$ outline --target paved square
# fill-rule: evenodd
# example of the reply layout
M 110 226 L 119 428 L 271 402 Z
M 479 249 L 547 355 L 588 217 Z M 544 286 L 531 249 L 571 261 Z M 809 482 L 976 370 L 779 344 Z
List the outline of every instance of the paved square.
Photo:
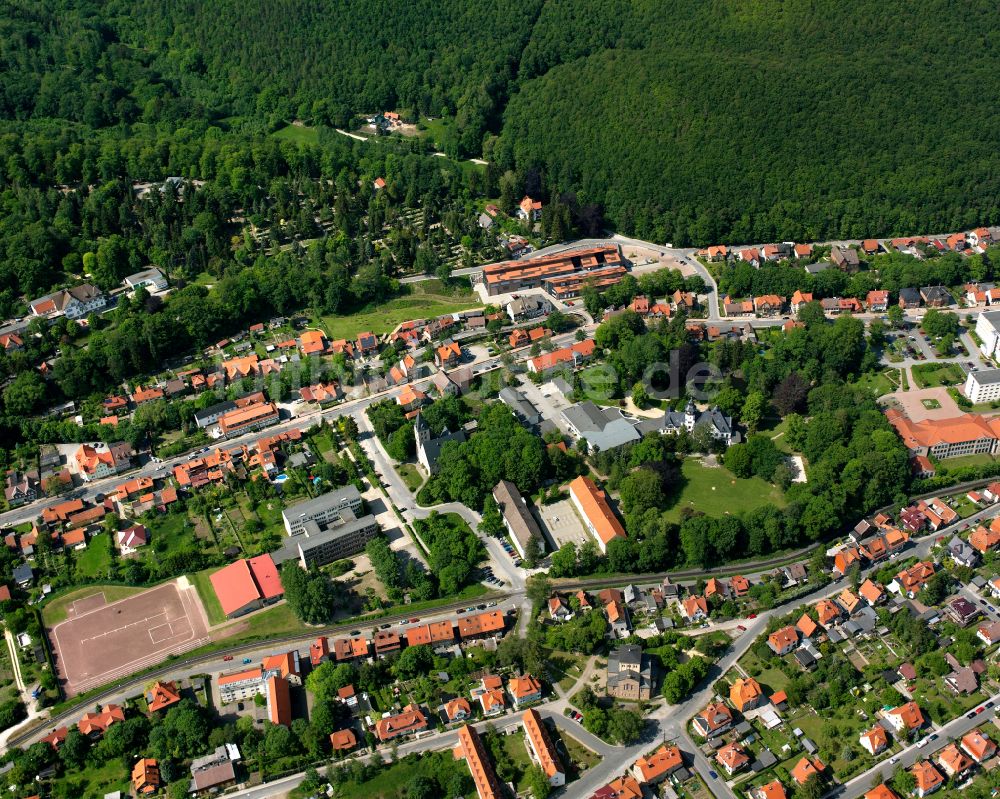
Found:
M 74 602 L 66 620 L 54 626 L 50 632 L 57 672 L 67 696 L 73 696 L 158 663 L 170 655 L 187 651 L 207 642 L 207 620 L 196 590 L 184 577 L 110 604 L 105 604 L 103 594 L 96 594 Z
M 537 505 L 537 509 L 543 532 L 549 540 L 549 544 L 556 549 L 567 543 L 573 542 L 578 548 L 588 540 L 593 540 L 588 534 L 571 501 L 567 499 L 547 505 Z

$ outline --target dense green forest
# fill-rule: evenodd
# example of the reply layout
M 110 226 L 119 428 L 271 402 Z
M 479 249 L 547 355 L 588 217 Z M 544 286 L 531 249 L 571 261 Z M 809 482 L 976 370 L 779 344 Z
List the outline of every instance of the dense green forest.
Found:
M 222 129 L 262 132 L 295 117 L 319 124 L 347 125 L 360 115 L 394 107 L 411 116 L 448 116 L 448 151 L 490 159 L 490 186 L 510 170 L 521 186 L 549 197 L 571 191 L 581 203 L 601 204 L 610 223 L 627 232 L 680 244 L 842 237 L 960 229 L 1000 220 L 1000 119 L 983 93 L 1000 71 L 996 6 L 982 0 L 906 2 L 861 0 L 712 0 L 487 0 L 358 0 L 348 3 L 168 0 L 44 0 L 7 4 L 0 20 L 0 116 L 18 120 L 60 119 L 97 129 L 144 123 L 180 128 L 211 121 Z
M 701 1 L 550 0 L 545 7 L 526 50 L 521 85 L 508 106 L 498 154 L 501 166 L 540 167 L 552 185 L 576 187 L 583 198 L 598 198 L 619 227 L 677 243 L 766 241 L 961 229 L 981 220 L 996 221 L 1000 163 L 991 144 L 1000 132 L 1000 117 L 980 104 L 981 89 L 999 67 L 995 8 L 988 3 L 933 0 L 923 3 L 811 0 Z

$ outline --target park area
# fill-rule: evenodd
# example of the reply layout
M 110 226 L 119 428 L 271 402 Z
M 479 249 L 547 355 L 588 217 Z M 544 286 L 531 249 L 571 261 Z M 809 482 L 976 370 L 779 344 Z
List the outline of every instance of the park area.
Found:
M 50 629 L 55 664 L 67 696 L 72 696 L 160 662 L 169 655 L 187 651 L 207 642 L 207 623 L 197 592 L 183 578 L 110 602 L 103 591 L 82 592 L 62 606 L 67 617 Z
M 736 478 L 723 466 L 708 466 L 698 459 L 686 458 L 681 466 L 682 488 L 673 505 L 666 513 L 666 517 L 672 521 L 679 521 L 684 508 L 698 509 L 710 516 L 737 515 L 765 505 L 784 507 L 785 501 L 780 489 L 757 477 L 746 479 Z
M 376 334 L 388 333 L 403 322 L 412 319 L 430 318 L 482 306 L 477 296 L 465 284 L 462 288 L 449 289 L 437 279 L 408 284 L 411 290 L 409 294 L 388 301 L 376 307 L 346 315 L 323 316 L 319 321 L 331 339 L 354 339 L 361 331 L 370 331 Z

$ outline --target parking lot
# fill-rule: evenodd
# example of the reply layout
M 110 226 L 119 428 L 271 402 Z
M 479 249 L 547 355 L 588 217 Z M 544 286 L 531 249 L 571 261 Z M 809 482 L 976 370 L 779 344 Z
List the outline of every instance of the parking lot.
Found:
M 548 539 L 549 545 L 556 549 L 567 543 L 573 543 L 578 547 L 587 541 L 591 539 L 570 500 L 566 499 L 551 504 L 537 506 L 543 533 Z

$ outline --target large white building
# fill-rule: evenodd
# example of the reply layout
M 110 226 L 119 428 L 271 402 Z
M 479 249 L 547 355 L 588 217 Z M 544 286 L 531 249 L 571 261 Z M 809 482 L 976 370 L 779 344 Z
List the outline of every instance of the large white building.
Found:
M 981 341 L 980 348 L 984 355 L 991 358 L 997 358 L 1000 354 L 1000 311 L 982 312 L 977 319 L 975 331 Z
M 282 513 L 285 530 L 288 535 L 296 535 L 302 532 L 307 522 L 312 521 L 322 525 L 338 519 L 345 509 L 349 509 L 356 515 L 360 514 L 363 505 L 360 493 L 354 485 L 348 485 L 311 499 L 303 501 L 285 509 Z
M 1000 400 L 1000 369 L 989 369 L 970 372 L 967 377 L 964 389 L 966 397 L 974 404 L 985 403 Z

